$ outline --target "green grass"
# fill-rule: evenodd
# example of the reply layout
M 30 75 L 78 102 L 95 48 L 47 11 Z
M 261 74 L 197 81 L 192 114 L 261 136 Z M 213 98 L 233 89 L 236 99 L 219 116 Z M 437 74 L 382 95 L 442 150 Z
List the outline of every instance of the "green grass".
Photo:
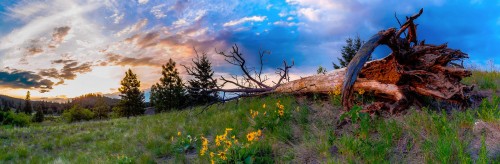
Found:
M 497 162 L 493 159 L 487 159 L 484 145 L 479 152 L 478 159 L 473 159 L 468 151 L 468 145 L 474 137 L 471 131 L 475 121 L 480 120 L 500 124 L 500 112 L 498 108 L 500 98 L 494 97 L 490 100 L 485 100 L 479 108 L 463 111 L 455 111 L 450 114 L 440 113 L 430 109 L 417 110 L 409 109 L 407 115 L 384 117 L 373 117 L 355 111 L 344 115 L 352 121 L 341 128 L 336 128 L 341 114 L 336 100 L 326 96 L 328 100 L 296 98 L 284 95 L 273 95 L 265 97 L 248 98 L 220 105 L 215 105 L 203 112 L 200 107 L 191 110 L 175 111 L 149 116 L 74 123 L 66 123 L 51 121 L 20 128 L 9 126 L 0 127 L 0 163 L 138 163 L 208 163 L 212 160 L 218 163 L 254 162 L 259 163 L 397 163 L 450 163 Z M 225 151 L 226 146 L 215 146 L 215 137 L 227 134 L 225 141 L 231 141 L 231 147 L 227 149 L 227 159 L 223 160 L 216 154 Z M 263 132 L 258 141 L 248 141 L 246 136 L 259 130 Z M 202 137 L 208 140 L 207 151 L 204 156 L 199 155 L 204 145 Z M 284 108 L 284 113 L 280 117 L 279 110 L 280 103 Z M 215 158 L 210 158 L 210 152 L 215 153 Z
M 493 90 L 499 90 L 500 88 L 500 71 L 492 71 L 488 72 L 482 71 L 472 71 L 472 75 L 469 77 L 463 79 L 463 82 L 466 84 L 476 84 L 479 88 L 480 89 L 484 90 L 488 89 Z

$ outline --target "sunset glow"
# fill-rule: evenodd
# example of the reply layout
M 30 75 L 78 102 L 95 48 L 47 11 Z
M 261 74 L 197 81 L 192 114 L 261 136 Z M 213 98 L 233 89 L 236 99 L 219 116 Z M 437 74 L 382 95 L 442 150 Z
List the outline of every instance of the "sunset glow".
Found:
M 174 1 L 141 0 L 137 1 L 102 0 L 50 0 L 46 1 L 16 0 L 0 1 L 0 94 L 18 97 L 23 97 L 29 89 L 34 99 L 65 99 L 88 93 L 100 93 L 110 96 L 116 96 L 120 81 L 123 77 L 126 70 L 130 68 L 137 73 L 142 84 L 141 88 L 147 93 L 149 89 L 160 77 L 161 66 L 170 58 L 174 59 L 178 64 L 189 65 L 195 54 L 193 48 L 201 52 L 207 52 L 215 68 L 217 75 L 225 75 L 238 72 L 225 62 L 213 49 L 226 50 L 233 44 L 239 44 L 251 65 L 257 62 L 257 53 L 260 48 L 272 51 L 264 63 L 266 72 L 271 75 L 283 60 L 295 61 L 296 65 L 290 72 L 297 78 L 301 75 L 314 73 L 319 66 L 332 70 L 331 62 L 336 62 L 345 38 L 358 35 L 365 40 L 381 29 L 399 26 L 394 18 L 394 11 L 401 19 L 421 8 L 426 8 L 426 14 L 419 19 L 423 23 L 417 27 L 423 32 L 418 36 L 430 43 L 448 43 L 449 47 L 458 47 L 472 57 L 466 64 L 487 69 L 487 61 L 491 61 L 491 66 L 496 67 L 500 64 L 500 47 L 496 45 L 500 42 L 500 2 L 478 0 L 458 2 L 434 0 L 429 1 L 369 1 L 286 0 L 282 1 L 225 1 L 211 0 L 189 1 L 182 0 Z M 375 58 L 381 58 L 389 52 L 386 48 L 379 48 L 375 53 Z M 183 78 L 187 79 L 184 68 L 178 65 Z M 468 14 L 460 15 L 466 9 Z

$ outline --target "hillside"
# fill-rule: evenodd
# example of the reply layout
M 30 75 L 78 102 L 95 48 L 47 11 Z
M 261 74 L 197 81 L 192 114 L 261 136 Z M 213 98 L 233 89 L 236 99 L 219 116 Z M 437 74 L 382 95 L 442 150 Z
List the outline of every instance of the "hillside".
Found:
M 102 95 L 90 93 L 73 98 L 67 100 L 67 102 L 61 103 L 57 102 L 39 101 L 32 101 L 32 105 L 34 109 L 42 109 L 46 113 L 62 113 L 62 111 L 71 107 L 76 104 L 86 108 L 93 108 L 97 101 L 102 98 L 107 105 L 111 107 L 115 106 L 119 101 L 119 99 L 110 98 Z M 24 107 L 25 99 L 16 98 L 4 95 L 0 95 L 0 108 L 4 108 L 6 106 L 13 110 Z
M 95 121 L 70 124 L 48 125 L 41 124 L 25 128 L 15 128 L 3 127 L 0 137 L 0 160 L 13 162 L 28 161 L 34 163 L 66 162 L 73 163 L 141 163 L 168 163 L 172 162 L 205 163 L 214 160 L 219 163 L 226 161 L 253 161 L 257 163 L 291 162 L 302 163 L 340 163 L 351 162 L 376 163 L 387 161 L 408 163 L 461 161 L 466 163 L 482 160 L 499 161 L 499 159 L 488 159 L 485 151 L 475 149 L 471 156 L 471 147 L 477 144 L 477 134 L 473 132 L 475 122 L 481 119 L 494 126 L 500 126 L 500 113 L 498 107 L 500 99 L 496 98 L 493 103 L 484 103 L 481 108 L 462 112 L 458 111 L 447 114 L 428 109 L 417 110 L 411 109 L 405 114 L 397 116 L 371 118 L 366 115 L 356 113 L 349 118 L 360 116 L 355 122 L 338 127 L 340 107 L 336 106 L 336 98 L 300 97 L 274 95 L 263 98 L 249 98 L 221 105 L 215 105 L 203 112 L 201 108 L 191 110 L 175 111 L 149 116 L 134 117 L 130 119 L 121 118 L 104 121 Z M 202 146 L 206 138 L 206 149 Z M 490 142 L 488 138 L 486 133 L 486 143 Z M 216 146 L 218 140 L 222 146 Z M 206 150 L 203 156 L 199 153 Z

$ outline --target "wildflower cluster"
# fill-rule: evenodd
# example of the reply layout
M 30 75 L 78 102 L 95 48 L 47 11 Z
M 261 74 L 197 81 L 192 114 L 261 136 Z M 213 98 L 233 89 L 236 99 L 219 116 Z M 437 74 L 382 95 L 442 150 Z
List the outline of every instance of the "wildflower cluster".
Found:
M 200 155 L 203 156 L 204 156 L 206 152 L 208 149 L 208 143 L 209 143 L 208 139 L 202 136 L 201 139 L 202 143 L 202 147 L 200 151 Z
M 254 117 L 258 116 L 259 112 L 257 111 L 250 110 L 250 114 L 252 118 L 256 118 Z
M 278 113 L 281 118 L 284 114 L 284 105 L 281 104 L 279 100 L 278 101 L 276 104 L 276 105 L 278 108 Z
M 247 136 L 247 140 L 250 142 L 254 141 L 258 141 L 261 136 L 262 136 L 262 132 L 260 129 L 257 131 L 248 133 Z
M 341 93 L 341 89 L 340 85 L 336 85 L 333 90 L 328 92 L 329 95 L 339 96 Z
M 246 157 L 254 155 L 252 154 L 248 154 L 255 151 L 248 151 L 245 149 L 250 149 L 254 141 L 258 141 L 262 135 L 262 131 L 260 130 L 253 132 L 249 132 L 247 135 L 248 142 L 244 141 L 241 144 L 238 140 L 235 135 L 231 135 L 231 131 L 234 130 L 230 128 L 226 128 L 224 134 L 216 135 L 214 141 L 215 145 L 209 145 L 210 141 L 206 138 L 202 136 L 201 141 L 200 156 L 205 156 L 207 153 L 211 163 L 227 163 L 240 162 L 242 161 L 241 157 L 245 157 L 243 161 Z
M 290 118 L 290 112 L 294 110 L 284 110 L 286 109 L 285 105 L 282 104 L 280 100 L 279 100 L 274 104 L 276 105 L 268 106 L 266 104 L 262 104 L 262 109 L 260 109 L 260 113 L 256 110 L 250 110 L 250 117 L 253 123 L 254 123 L 253 127 L 256 129 L 267 129 L 272 131 L 282 123 Z
M 333 105 L 337 106 L 341 105 L 341 87 L 340 85 L 336 85 L 333 90 L 328 92 L 328 96 L 329 95 Z
M 198 140 L 197 136 L 193 138 L 191 135 L 182 135 L 181 131 L 177 132 L 177 137 L 171 136 L 171 141 L 174 146 L 174 149 L 178 151 L 180 153 L 187 152 L 187 151 L 195 148 Z

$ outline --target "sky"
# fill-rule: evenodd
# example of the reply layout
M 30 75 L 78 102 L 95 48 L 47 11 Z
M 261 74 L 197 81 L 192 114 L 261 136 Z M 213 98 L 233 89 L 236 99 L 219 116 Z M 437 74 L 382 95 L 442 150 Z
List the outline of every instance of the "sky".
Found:
M 319 66 L 332 70 L 332 62 L 336 62 L 346 38 L 358 36 L 364 40 L 381 30 L 399 26 L 394 16 L 395 12 L 402 22 L 405 16 L 409 16 L 424 8 L 424 14 L 416 20 L 418 39 L 434 44 L 448 43 L 449 48 L 459 49 L 471 56 L 465 63 L 472 67 L 484 69 L 500 66 L 500 1 L 488 0 L 409 0 L 405 1 L 395 0 L 253 0 L 247 1 L 225 0 L 0 0 L 0 94 L 23 97 L 29 89 L 33 99 L 62 100 L 88 93 L 99 93 L 113 97 L 117 97 L 120 80 L 124 77 L 126 69 L 133 69 L 141 82 L 141 89 L 147 93 L 150 87 L 160 79 L 161 66 L 171 58 L 177 62 L 178 69 L 184 80 L 190 79 L 182 65 L 189 65 L 195 55 L 194 48 L 200 52 L 206 52 L 211 60 L 217 76 L 227 76 L 231 74 L 240 74 L 238 69 L 228 64 L 214 51 L 227 51 L 235 44 L 239 46 L 250 67 L 258 62 L 258 50 L 270 50 L 272 52 L 264 57 L 264 73 L 271 77 L 284 60 L 290 63 L 294 61 L 295 65 L 290 71 L 293 79 L 313 74 Z M 390 52 L 387 47 L 379 47 L 372 56 L 381 59 Z

